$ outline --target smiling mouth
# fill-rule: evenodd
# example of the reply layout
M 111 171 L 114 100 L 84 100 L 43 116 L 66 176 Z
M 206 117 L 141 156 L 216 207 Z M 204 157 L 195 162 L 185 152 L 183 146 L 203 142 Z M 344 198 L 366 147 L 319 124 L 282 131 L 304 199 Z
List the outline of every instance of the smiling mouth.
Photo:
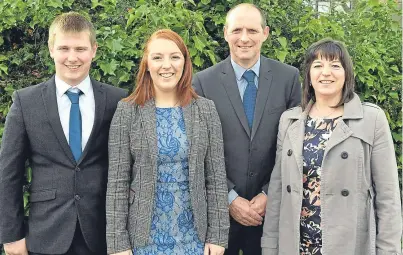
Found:
M 80 66 L 81 65 L 64 65 L 70 70 L 77 70 Z
M 334 82 L 332 81 L 328 80 L 324 80 L 319 82 L 322 84 L 330 84 Z
M 169 78 L 175 75 L 173 74 L 175 73 L 162 73 L 158 75 L 162 76 L 164 78 Z

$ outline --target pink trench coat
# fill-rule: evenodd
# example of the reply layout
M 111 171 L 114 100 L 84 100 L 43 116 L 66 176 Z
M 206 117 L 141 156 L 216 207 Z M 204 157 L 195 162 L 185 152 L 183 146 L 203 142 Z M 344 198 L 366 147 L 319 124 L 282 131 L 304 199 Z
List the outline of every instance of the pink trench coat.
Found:
M 341 121 L 337 125 L 327 144 L 322 164 L 321 187 L 321 218 L 323 255 L 401 255 L 402 216 L 397 168 L 393 143 L 385 113 L 377 106 L 367 103 L 362 103 L 356 94 L 353 99 L 344 105 L 344 114 Z M 304 124 L 311 105 L 309 105 L 304 113 L 300 107 L 293 108 L 283 113 L 279 126 L 276 161 L 269 185 L 267 207 L 263 233 L 261 243 L 263 255 L 299 255 L 300 235 L 300 218 L 303 188 L 302 181 Z

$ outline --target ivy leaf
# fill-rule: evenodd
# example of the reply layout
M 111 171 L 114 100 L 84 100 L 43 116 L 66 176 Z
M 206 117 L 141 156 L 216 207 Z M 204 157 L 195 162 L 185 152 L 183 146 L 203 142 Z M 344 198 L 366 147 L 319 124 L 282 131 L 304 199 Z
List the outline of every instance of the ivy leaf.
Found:
M 205 46 L 205 45 L 198 36 L 192 36 L 192 38 L 195 44 L 196 49 L 200 51 L 204 51 L 203 50 Z
M 57 8 L 62 8 L 63 6 L 63 4 L 61 0 L 48 0 L 47 2 L 47 6 Z
M 275 53 L 277 58 L 279 61 L 284 63 L 286 57 L 288 53 L 287 51 L 276 51 L 276 53 Z
M 389 96 L 394 99 L 398 99 L 398 93 L 396 92 L 389 92 Z
M 118 65 L 116 61 L 116 60 L 113 59 L 109 62 L 101 63 L 100 66 L 101 70 L 103 71 L 105 75 L 109 74 L 110 75 L 115 76 L 115 72 Z
M 277 38 L 277 39 L 284 50 L 285 49 L 287 48 L 287 39 L 284 37 L 281 37 Z

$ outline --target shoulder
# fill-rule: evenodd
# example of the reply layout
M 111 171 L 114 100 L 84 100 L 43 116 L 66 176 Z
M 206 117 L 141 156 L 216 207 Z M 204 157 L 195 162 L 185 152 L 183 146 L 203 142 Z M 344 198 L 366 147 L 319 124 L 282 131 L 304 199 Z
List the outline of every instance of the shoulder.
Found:
M 298 106 L 290 108 L 283 112 L 282 116 L 280 117 L 283 118 L 289 118 L 291 119 L 298 118 L 300 114 L 302 114 L 303 111 L 301 106 Z
M 273 71 L 278 72 L 276 71 L 287 72 L 292 73 L 299 72 L 297 68 L 287 64 L 281 62 L 270 58 L 264 57 L 266 56 L 261 56 L 261 63 L 264 62 L 266 62 Z
M 122 98 L 127 96 L 127 91 L 121 88 L 113 86 L 109 84 L 103 83 L 98 81 L 92 80 L 95 84 L 101 87 L 106 91 L 114 96 Z
M 386 115 L 383 109 L 377 105 L 372 103 L 366 102 L 362 102 L 363 114 L 363 118 L 366 123 L 368 123 L 368 125 L 381 122 L 388 122 L 386 116 Z
M 200 96 L 198 96 L 195 100 L 194 98 L 194 102 L 200 109 L 201 110 L 205 112 L 205 111 L 209 111 L 213 108 L 215 111 L 215 106 L 213 101 L 204 97 Z
M 210 76 L 212 74 L 217 73 L 221 70 L 222 70 L 225 65 L 228 64 L 228 59 L 226 59 L 214 65 L 196 73 L 195 76 L 195 77 L 204 78 L 207 76 Z
M 26 97 L 33 98 L 33 95 L 33 94 L 38 93 L 40 93 L 42 89 L 43 88 L 48 85 L 49 85 L 50 80 L 48 80 L 38 84 L 29 86 L 18 90 L 14 93 L 18 94 L 19 97 Z M 37 98 L 35 98 L 33 99 L 37 100 Z

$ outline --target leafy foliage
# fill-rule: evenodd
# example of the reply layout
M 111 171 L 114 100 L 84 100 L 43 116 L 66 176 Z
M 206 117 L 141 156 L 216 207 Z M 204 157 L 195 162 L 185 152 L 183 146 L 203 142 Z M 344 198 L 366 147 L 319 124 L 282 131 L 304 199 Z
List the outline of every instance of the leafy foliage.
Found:
M 210 66 L 227 57 L 228 48 L 223 36 L 226 12 L 233 6 L 242 2 L 233 0 L 59 0 L 1 0 L 0 5 L 0 101 L 0 139 L 4 129 L 5 118 L 11 105 L 11 95 L 16 90 L 48 79 L 54 72 L 54 66 L 47 49 L 47 28 L 56 15 L 71 10 L 77 11 L 89 17 L 97 28 L 98 51 L 91 73 L 96 79 L 121 87 L 132 89 L 134 85 L 134 79 L 141 56 L 145 39 L 158 28 L 171 28 L 182 36 L 189 49 L 195 70 L 201 70 Z M 400 174 L 402 166 L 401 148 L 402 138 L 401 92 L 402 52 L 402 29 L 395 17 L 400 15 L 394 0 L 389 0 L 382 4 L 377 0 L 355 0 L 353 9 L 346 11 L 332 10 L 331 14 L 320 14 L 303 0 L 258 0 L 253 2 L 265 12 L 271 31 L 269 40 L 263 45 L 262 54 L 292 65 L 300 69 L 304 52 L 310 44 L 325 37 L 331 37 L 345 42 L 353 59 L 357 84 L 356 88 L 363 100 L 376 103 L 384 109 L 387 115 L 392 132 Z M 27 179 L 31 178 L 28 170 Z M 29 201 L 26 194 L 25 202 Z

